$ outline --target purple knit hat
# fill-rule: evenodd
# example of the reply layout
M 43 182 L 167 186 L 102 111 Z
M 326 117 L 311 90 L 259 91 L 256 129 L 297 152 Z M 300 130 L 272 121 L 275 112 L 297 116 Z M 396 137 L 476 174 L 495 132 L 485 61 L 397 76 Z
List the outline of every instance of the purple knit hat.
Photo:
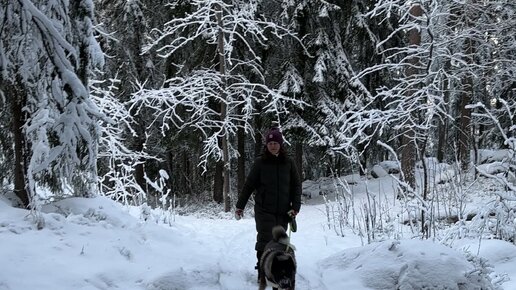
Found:
M 265 142 L 266 144 L 272 141 L 279 143 L 281 145 L 283 145 L 283 137 L 281 131 L 278 129 L 280 128 L 272 128 L 266 133 L 265 138 Z

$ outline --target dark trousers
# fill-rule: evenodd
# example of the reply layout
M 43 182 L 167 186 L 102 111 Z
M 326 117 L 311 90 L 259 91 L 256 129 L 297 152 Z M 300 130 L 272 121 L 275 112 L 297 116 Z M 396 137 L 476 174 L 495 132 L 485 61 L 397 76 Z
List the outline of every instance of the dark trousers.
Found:
M 255 268 L 256 269 L 258 270 L 259 273 L 260 264 L 260 260 L 262 255 L 263 255 L 263 251 L 256 251 L 257 262 Z

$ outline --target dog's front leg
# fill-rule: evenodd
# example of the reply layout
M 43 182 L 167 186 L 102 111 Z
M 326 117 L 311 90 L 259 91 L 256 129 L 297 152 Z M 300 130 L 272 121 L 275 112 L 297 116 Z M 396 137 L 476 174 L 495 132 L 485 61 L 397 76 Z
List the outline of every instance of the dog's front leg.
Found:
M 267 284 L 264 272 L 260 270 L 259 285 L 259 290 L 265 290 L 267 285 Z

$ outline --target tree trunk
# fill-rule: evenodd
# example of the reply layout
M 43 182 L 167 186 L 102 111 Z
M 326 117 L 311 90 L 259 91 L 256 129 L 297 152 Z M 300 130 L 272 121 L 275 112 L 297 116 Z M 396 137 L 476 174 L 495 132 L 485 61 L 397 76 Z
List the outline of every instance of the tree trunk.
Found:
M 459 152 L 459 158 L 461 169 L 466 170 L 468 169 L 470 160 L 470 152 L 471 134 L 470 130 L 471 110 L 465 107 L 470 103 L 471 97 L 471 93 L 470 89 L 471 85 L 469 77 L 467 78 L 464 87 L 464 91 L 459 102 L 460 106 L 459 132 L 458 142 Z
M 414 171 L 415 167 L 416 151 L 415 128 L 405 128 L 405 131 L 402 137 L 401 143 L 402 149 L 401 168 L 404 174 L 405 182 L 413 188 L 415 187 L 415 175 Z M 409 45 L 412 46 L 418 46 L 421 42 L 421 36 L 420 31 L 414 28 L 409 31 L 408 35 Z M 417 57 L 411 57 L 409 60 L 410 65 L 406 68 L 406 77 L 409 78 L 418 73 L 416 68 L 420 61 Z M 420 17 L 422 14 L 422 9 L 420 5 L 414 4 L 410 10 L 411 17 Z M 411 98 L 414 90 L 407 90 L 407 97 Z
M 230 179 L 229 175 L 230 169 L 229 157 L 228 142 L 228 135 L 225 131 L 221 141 L 223 160 L 223 188 L 224 208 L 225 212 L 229 212 L 231 208 L 230 191 Z M 219 71 L 222 76 L 226 75 L 225 58 L 224 37 L 222 15 L 222 7 L 219 5 L 217 5 L 217 10 L 215 14 L 217 19 L 218 29 L 218 42 L 219 64 Z M 222 90 L 221 116 L 222 121 L 226 120 L 227 110 L 226 97 L 224 92 Z M 223 90 L 225 89 L 226 83 L 225 85 L 226 79 L 223 77 Z
M 359 164 L 358 162 L 359 175 L 361 176 L 365 176 L 366 174 L 367 162 L 367 158 L 366 158 L 368 155 L 367 150 L 368 152 L 369 147 L 365 147 L 363 143 L 361 143 L 357 145 L 358 153 L 357 151 L 358 158 Z
M 471 76 L 467 76 L 464 81 L 463 85 L 462 92 L 459 103 L 460 116 L 459 121 L 458 145 L 459 149 L 459 160 L 461 167 L 461 169 L 466 170 L 469 168 L 470 159 L 471 137 L 471 110 L 466 107 L 471 103 L 473 88 Z M 474 50 L 473 47 L 473 39 L 467 39 L 465 45 L 466 54 L 470 57 L 473 57 Z
M 404 178 L 403 179 L 408 185 L 414 188 L 415 184 L 415 172 L 414 174 L 415 166 L 415 155 L 416 153 L 414 141 L 414 132 L 410 129 L 402 136 L 401 145 L 402 150 L 401 151 L 401 169 L 403 173 Z
M 256 158 L 262 153 L 264 145 L 263 146 L 262 136 L 260 132 L 262 126 L 262 122 L 261 118 L 258 114 L 254 119 L 255 123 L 254 129 L 255 127 L 254 136 L 255 141 L 254 152 L 254 158 Z M 258 107 L 258 111 L 262 110 Z
M 438 128 L 438 136 L 437 155 L 437 159 L 439 163 L 443 163 L 444 161 L 444 156 L 447 140 L 446 141 L 447 123 L 447 119 L 446 119 L 439 121 Z
M 437 160 L 441 163 L 445 162 L 445 155 L 446 145 L 448 142 L 447 137 L 448 139 L 448 118 L 446 117 L 438 121 L 438 135 L 437 156 Z M 449 87 L 450 85 L 448 77 L 443 80 L 443 84 L 441 90 L 443 93 L 443 100 L 447 105 L 450 99 Z M 447 61 L 444 66 L 447 72 L 450 68 L 450 63 L 451 62 Z M 450 111 L 445 107 L 441 109 L 446 112 Z
M 150 193 L 147 191 L 145 177 L 145 160 L 141 160 L 140 159 L 141 163 L 135 165 L 134 177 L 136 182 L 145 193 L 145 198 L 150 199 L 149 198 Z M 141 136 L 146 136 L 142 129 L 144 126 L 141 120 L 141 118 L 137 118 L 139 124 L 137 131 L 139 131 L 137 137 L 135 137 L 135 152 L 139 152 L 143 151 L 144 147 L 145 141 Z M 140 193 L 135 193 L 138 195 L 134 197 L 136 202 L 142 202 L 141 198 L 144 198 Z
M 303 161 L 302 163 L 303 157 L 303 146 L 301 142 L 296 142 L 295 147 L 295 163 L 298 170 L 298 175 L 299 173 L 300 180 L 304 180 L 303 167 Z
M 428 166 L 425 158 L 425 154 L 428 137 L 421 145 L 420 156 L 422 162 L 423 170 L 423 179 L 421 180 L 422 194 L 422 198 L 425 203 L 429 198 L 429 181 L 428 183 L 429 175 Z M 424 238 L 430 238 L 430 231 L 429 220 L 427 223 L 428 218 L 426 217 L 427 209 L 425 205 L 423 205 L 421 211 L 421 231 Z
M 15 89 L 15 85 L 13 85 L 11 92 L 13 101 L 11 106 L 13 119 L 12 120 L 12 127 L 14 146 L 14 192 L 21 202 L 23 207 L 28 207 L 30 203 L 30 199 L 26 188 L 27 180 L 26 182 L 25 145 L 25 139 L 22 127 L 25 123 L 25 117 L 23 112 L 23 108 L 26 100 L 24 92 Z
M 222 161 L 218 161 L 215 166 L 215 170 L 213 188 L 213 200 L 218 203 L 220 204 L 224 201 L 223 192 L 223 168 L 224 166 Z
M 239 127 L 237 133 L 237 148 L 239 156 L 238 158 L 237 173 L 237 188 L 238 192 L 242 192 L 243 186 L 245 182 L 245 131 L 243 127 Z

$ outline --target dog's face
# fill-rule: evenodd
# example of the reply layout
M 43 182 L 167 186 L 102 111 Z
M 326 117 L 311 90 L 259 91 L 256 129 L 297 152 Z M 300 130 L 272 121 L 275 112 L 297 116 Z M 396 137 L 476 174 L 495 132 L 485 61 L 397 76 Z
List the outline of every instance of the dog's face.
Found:
M 295 262 L 293 256 L 285 254 L 275 256 L 272 264 L 271 271 L 272 276 L 273 275 L 274 279 L 278 285 L 282 289 L 290 289 L 294 286 L 295 272 L 296 271 L 295 266 Z

